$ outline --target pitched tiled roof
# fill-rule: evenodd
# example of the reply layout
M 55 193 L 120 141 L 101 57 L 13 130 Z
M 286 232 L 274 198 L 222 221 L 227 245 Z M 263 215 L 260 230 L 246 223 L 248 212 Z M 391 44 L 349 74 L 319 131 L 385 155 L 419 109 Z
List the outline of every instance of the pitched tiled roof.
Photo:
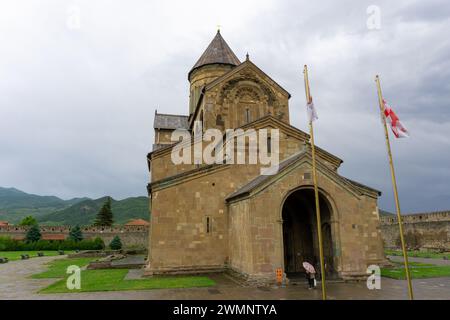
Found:
M 149 222 L 145 220 L 141 219 L 135 219 L 133 220 L 132 220 L 125 224 L 127 226 L 148 226 L 149 224 Z
M 236 198 L 241 196 L 245 196 L 249 195 L 251 191 L 264 183 L 273 177 L 272 175 L 259 175 L 248 183 L 231 194 L 226 197 L 226 201 L 230 201 L 231 199 Z M 303 150 L 291 156 L 279 163 L 277 174 L 279 173 L 302 157 L 307 155 L 307 151 Z M 336 173 L 337 176 L 345 182 L 349 183 L 355 187 L 361 192 L 366 191 L 375 192 L 381 195 L 381 192 L 377 190 L 354 181 L 341 176 Z
M 189 79 L 192 71 L 202 66 L 210 64 L 220 64 L 233 65 L 235 66 L 241 63 L 237 57 L 222 37 L 219 30 L 216 35 L 212 41 L 196 63 L 194 65 L 189 73 Z
M 267 180 L 268 180 L 273 176 L 271 175 L 259 175 L 248 183 L 234 192 L 228 196 L 227 196 L 226 200 L 230 200 L 231 199 L 242 195 L 247 194 L 255 188 L 260 185 Z M 297 153 L 292 156 L 291 156 L 279 163 L 278 172 L 282 171 L 285 168 L 297 160 L 305 154 L 305 151 L 300 151 L 302 152 Z
M 43 234 L 42 236 L 42 240 L 65 240 L 66 236 L 63 234 Z
M 161 114 L 155 113 L 154 124 L 154 128 L 157 129 L 187 129 L 189 128 L 188 121 L 188 116 L 180 115 L 165 114 Z
M 381 195 L 381 191 L 378 190 L 365 185 L 350 179 L 343 177 L 346 180 L 357 187 L 357 188 L 364 189 L 378 193 L 378 195 L 382 196 Z

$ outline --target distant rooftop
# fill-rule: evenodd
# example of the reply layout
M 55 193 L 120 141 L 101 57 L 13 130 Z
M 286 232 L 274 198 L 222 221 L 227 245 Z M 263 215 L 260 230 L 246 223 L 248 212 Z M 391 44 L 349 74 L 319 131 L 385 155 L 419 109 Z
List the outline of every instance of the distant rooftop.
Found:
M 43 234 L 42 236 L 42 240 L 65 240 L 66 237 L 65 234 L 59 233 L 61 234 Z
M 133 219 L 135 220 L 130 220 L 129 222 L 124 225 L 126 226 L 148 226 L 149 224 L 149 222 L 145 220 L 141 219 Z
M 154 121 L 154 129 L 187 129 L 189 128 L 188 121 L 188 116 L 183 115 L 163 114 L 158 114 L 156 111 Z

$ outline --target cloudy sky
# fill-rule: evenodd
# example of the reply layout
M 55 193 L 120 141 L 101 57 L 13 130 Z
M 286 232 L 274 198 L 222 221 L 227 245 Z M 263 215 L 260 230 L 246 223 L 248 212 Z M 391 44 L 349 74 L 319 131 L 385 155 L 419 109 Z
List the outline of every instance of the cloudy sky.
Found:
M 5 0 L 0 3 L 0 186 L 12 186 L 31 193 L 56 195 L 65 198 L 81 196 L 98 197 L 107 194 L 117 198 L 146 194 L 147 173 L 146 156 L 153 142 L 152 124 L 154 112 L 187 114 L 188 110 L 188 88 L 187 73 L 214 36 L 218 24 L 224 38 L 242 61 L 248 51 L 251 60 L 291 93 L 290 115 L 293 126 L 307 130 L 301 66 L 309 64 L 311 87 L 320 118 L 316 126 L 316 143 L 344 160 L 340 174 L 384 191 L 379 207 L 394 211 L 392 191 L 382 128 L 379 116 L 374 75 L 380 73 L 385 97 L 392 105 L 413 136 L 409 139 L 392 141 L 402 208 L 406 212 L 450 209 L 450 3 L 446 1 L 268 1 L 151 1 L 145 0 L 27 1 Z

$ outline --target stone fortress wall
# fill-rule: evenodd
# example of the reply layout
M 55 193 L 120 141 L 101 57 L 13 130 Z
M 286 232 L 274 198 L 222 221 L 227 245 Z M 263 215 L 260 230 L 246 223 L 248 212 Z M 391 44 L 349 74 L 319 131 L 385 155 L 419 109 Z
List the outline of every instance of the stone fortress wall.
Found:
M 437 212 L 422 213 L 402 215 L 404 233 L 407 246 L 411 249 L 427 249 L 450 250 L 450 211 L 441 211 Z M 385 248 L 400 248 L 400 243 L 399 232 L 396 215 L 391 216 L 384 216 L 380 217 L 380 224 Z
M 116 235 L 120 237 L 124 248 L 130 247 L 147 248 L 148 244 L 148 240 L 149 226 L 128 226 L 106 227 L 97 227 L 90 226 L 86 227 L 81 227 L 84 239 L 93 239 L 97 237 L 101 237 L 107 246 Z M 58 235 L 62 235 L 66 238 L 68 238 L 71 227 L 69 226 L 40 226 L 41 233 L 44 239 L 48 237 L 50 240 L 52 236 Z M 24 239 L 28 228 L 23 226 L 0 226 L 0 236 L 7 236 L 16 239 Z
M 442 211 L 438 212 L 422 213 L 403 215 L 403 225 L 407 247 L 415 249 L 419 248 L 427 249 L 450 250 L 450 211 Z M 107 245 L 117 234 L 121 239 L 125 247 L 148 247 L 148 240 L 149 226 L 143 226 L 90 227 L 81 227 L 84 239 L 93 239 L 100 236 Z M 396 215 L 390 216 L 380 216 L 381 234 L 386 248 L 399 248 L 400 246 L 398 225 Z M 8 225 L 10 226 L 0 226 L 0 236 L 6 236 L 17 239 L 22 239 L 26 237 L 27 227 Z M 70 231 L 70 226 L 41 226 L 41 235 L 63 235 L 67 238 Z

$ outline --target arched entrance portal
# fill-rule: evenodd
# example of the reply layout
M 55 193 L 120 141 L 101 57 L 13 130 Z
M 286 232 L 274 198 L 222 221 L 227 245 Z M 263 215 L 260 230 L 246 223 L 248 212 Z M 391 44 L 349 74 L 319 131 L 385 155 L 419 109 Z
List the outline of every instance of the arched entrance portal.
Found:
M 302 263 L 307 261 L 315 266 L 318 273 L 320 268 L 319 250 L 316 219 L 314 189 L 300 189 L 291 193 L 285 200 L 282 210 L 283 228 L 284 260 L 284 267 L 288 278 L 297 278 L 305 273 Z M 332 235 L 331 228 L 331 206 L 325 197 L 319 193 L 319 198 L 321 217 L 324 257 L 326 274 L 329 276 L 334 276 Z

